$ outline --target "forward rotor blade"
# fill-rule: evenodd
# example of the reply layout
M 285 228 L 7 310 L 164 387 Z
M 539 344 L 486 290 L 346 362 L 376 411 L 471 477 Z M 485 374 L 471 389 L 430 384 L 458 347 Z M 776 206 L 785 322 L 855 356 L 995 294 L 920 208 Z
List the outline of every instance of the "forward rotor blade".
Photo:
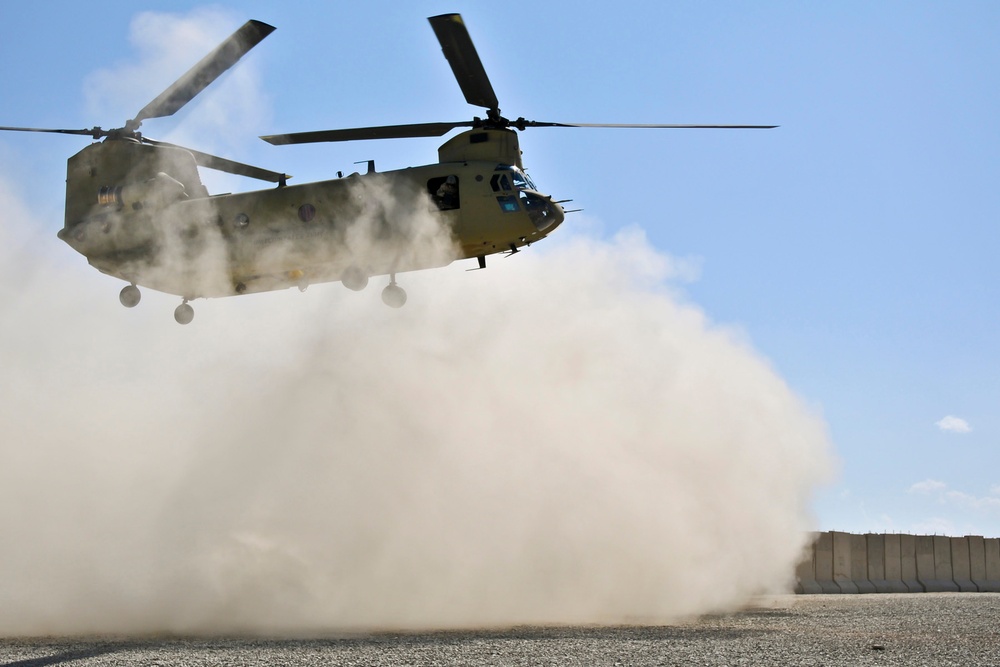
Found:
M 0 130 L 5 131 L 37 132 L 44 133 L 54 133 L 85 136 L 90 136 L 96 139 L 106 135 L 106 132 L 98 128 L 76 130 L 70 129 L 52 129 L 34 128 L 12 127 L 0 127 Z
M 212 155 L 174 144 L 153 140 L 142 136 L 142 142 L 156 146 L 177 148 L 185 150 L 193 155 L 198 165 L 203 167 L 269 182 L 284 184 L 291 176 Z
M 529 121 L 519 119 L 510 123 L 516 128 L 529 127 L 570 127 L 593 128 L 627 128 L 650 129 L 773 129 L 780 126 L 772 125 L 733 125 L 729 124 L 719 125 L 687 124 L 600 124 L 578 123 L 557 123 L 551 122 Z
M 274 27 L 259 21 L 251 19 L 193 67 L 166 90 L 142 109 L 132 121 L 136 125 L 128 129 L 134 129 L 145 119 L 170 116 L 179 110 L 223 73 L 235 64 L 251 49 L 276 29 Z
M 466 27 L 459 14 L 447 14 L 428 18 L 468 104 L 499 112 L 498 100 Z
M 261 136 L 260 138 L 274 145 L 282 145 L 327 142 L 338 142 L 358 140 L 387 139 L 442 136 L 454 128 L 474 125 L 473 121 L 462 121 L 384 126 L 307 132 Z

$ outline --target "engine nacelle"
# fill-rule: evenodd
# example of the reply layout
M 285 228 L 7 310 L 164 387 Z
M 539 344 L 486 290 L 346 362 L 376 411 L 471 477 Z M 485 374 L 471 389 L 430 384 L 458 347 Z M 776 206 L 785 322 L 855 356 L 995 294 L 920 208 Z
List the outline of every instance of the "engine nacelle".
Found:
M 188 198 L 183 183 L 160 171 L 152 178 L 142 182 L 123 186 L 102 186 L 98 193 L 98 204 L 102 206 L 114 206 L 120 208 L 125 207 L 137 211 L 149 206 L 161 208 L 180 200 Z

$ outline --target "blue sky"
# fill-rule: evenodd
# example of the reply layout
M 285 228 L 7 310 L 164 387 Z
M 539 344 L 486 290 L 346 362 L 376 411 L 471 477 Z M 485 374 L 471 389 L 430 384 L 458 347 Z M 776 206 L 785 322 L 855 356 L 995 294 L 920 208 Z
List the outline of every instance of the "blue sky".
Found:
M 276 148 L 254 139 L 257 134 L 369 125 L 468 119 L 478 111 L 466 105 L 425 19 L 437 13 L 462 12 L 507 116 L 566 122 L 703 123 L 779 124 L 773 131 L 534 130 L 521 134 L 524 162 L 541 190 L 586 209 L 568 222 L 609 238 L 620 228 L 639 227 L 658 250 L 696 265 L 698 277 L 675 288 L 714 322 L 738 331 L 827 423 L 840 464 L 836 480 L 815 499 L 816 529 L 1000 534 L 1000 420 L 998 270 L 993 256 L 1000 242 L 999 133 L 1000 5 L 988 2 L 888 2 L 632 3 L 550 2 L 503 6 L 458 1 L 411 3 L 302 3 L 232 2 L 214 5 L 222 37 L 251 17 L 279 28 L 249 56 L 263 99 L 257 110 L 235 117 L 232 135 L 198 137 L 198 102 L 172 118 L 146 122 L 143 131 L 158 139 L 203 141 L 192 146 L 295 175 L 297 183 L 324 178 L 372 158 L 382 170 L 429 162 L 435 158 L 438 139 Z M 89 3 L 5 3 L 0 14 L 0 125 L 74 128 L 119 126 L 203 53 L 161 80 L 140 79 L 125 91 L 101 73 L 124 71 L 143 60 L 142 46 L 129 41 L 130 25 L 141 10 L 187 15 L 206 6 L 193 2 Z M 31 241 L 59 246 L 65 158 L 85 145 L 86 139 L 5 133 L 0 139 L 0 172 L 50 225 Z M 224 90 L 204 104 L 224 104 Z M 62 246 L 67 263 L 79 259 Z

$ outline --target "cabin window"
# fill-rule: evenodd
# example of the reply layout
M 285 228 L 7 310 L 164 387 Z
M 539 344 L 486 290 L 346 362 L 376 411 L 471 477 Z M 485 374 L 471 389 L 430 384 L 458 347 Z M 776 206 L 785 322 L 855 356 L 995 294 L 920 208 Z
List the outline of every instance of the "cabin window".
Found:
M 314 219 L 316 212 L 315 206 L 311 204 L 302 204 L 298 210 L 298 216 L 301 221 L 306 223 L 310 222 Z
M 491 179 L 491 187 L 494 192 L 505 191 L 509 191 L 512 189 L 507 174 L 497 173 Z
M 460 208 L 459 183 L 458 176 L 452 175 L 430 179 L 427 184 L 427 189 L 432 199 L 440 210 L 454 210 Z
M 520 209 L 518 202 L 518 198 L 515 196 L 498 196 L 497 200 L 501 208 L 505 212 L 518 212 Z

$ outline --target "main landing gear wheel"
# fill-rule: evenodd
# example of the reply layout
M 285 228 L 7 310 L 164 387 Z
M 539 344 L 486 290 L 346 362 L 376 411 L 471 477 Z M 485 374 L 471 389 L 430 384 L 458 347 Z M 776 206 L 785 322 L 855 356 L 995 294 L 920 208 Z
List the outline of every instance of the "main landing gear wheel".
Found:
M 185 301 L 174 310 L 174 317 L 177 323 L 184 325 L 188 324 L 194 319 L 194 312 L 192 307 Z
M 133 284 L 130 284 L 122 289 L 119 296 L 121 304 L 127 308 L 133 308 L 140 302 L 141 296 L 140 290 Z
M 393 308 L 400 308 L 406 303 L 407 295 L 404 289 L 399 286 L 393 279 L 390 283 L 382 292 L 382 299 L 385 304 Z
M 341 277 L 341 281 L 344 286 L 354 291 L 363 291 L 368 284 L 370 277 L 359 268 L 352 266 L 347 269 Z

